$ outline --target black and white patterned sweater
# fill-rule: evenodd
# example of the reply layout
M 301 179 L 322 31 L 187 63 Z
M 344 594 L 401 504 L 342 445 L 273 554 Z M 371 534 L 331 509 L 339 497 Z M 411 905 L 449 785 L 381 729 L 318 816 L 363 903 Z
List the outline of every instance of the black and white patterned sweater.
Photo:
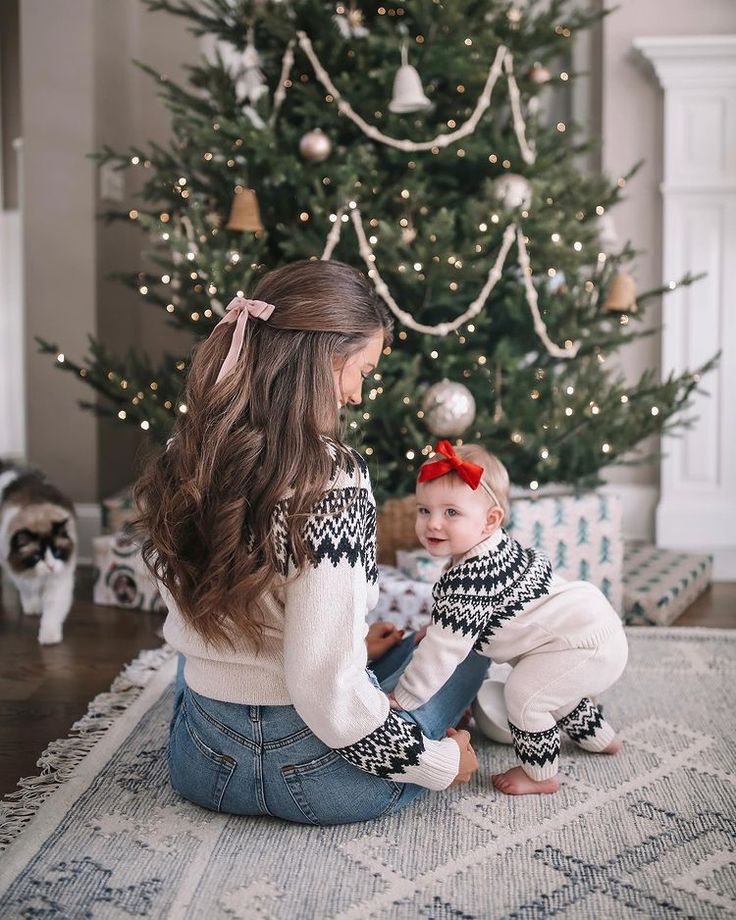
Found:
M 620 618 L 602 593 L 592 584 L 582 581 L 569 582 L 553 574 L 550 562 L 543 554 L 533 549 L 526 549 L 500 528 L 450 567 L 434 585 L 432 618 L 425 637 L 418 647 L 394 691 L 396 699 L 403 709 L 412 710 L 424 704 L 446 681 L 472 649 L 497 662 L 513 664 L 526 654 L 542 650 L 594 647 L 614 631 L 622 629 Z
M 376 554 L 376 510 L 367 467 L 358 453 L 354 472 L 337 471 L 308 522 L 305 535 L 316 562 L 297 578 L 286 535 L 287 498 L 273 513 L 273 537 L 281 557 L 284 579 L 261 603 L 265 627 L 263 645 L 259 650 L 245 640 L 234 650 L 209 646 L 187 626 L 170 594 L 162 590 L 169 611 L 164 627 L 165 640 L 186 656 L 185 681 L 195 692 L 214 699 L 250 705 L 293 705 L 303 720 L 323 742 L 361 770 L 400 782 L 410 782 L 432 789 L 445 789 L 455 777 L 459 766 L 459 748 L 452 739 L 434 740 L 424 737 L 418 727 L 390 710 L 387 697 L 374 685 L 367 671 L 366 614 L 378 601 Z

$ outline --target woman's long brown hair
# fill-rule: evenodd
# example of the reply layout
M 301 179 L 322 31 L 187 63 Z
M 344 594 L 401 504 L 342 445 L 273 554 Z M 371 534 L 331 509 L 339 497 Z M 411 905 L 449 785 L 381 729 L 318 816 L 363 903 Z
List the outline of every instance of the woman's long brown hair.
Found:
M 335 461 L 326 448 L 325 437 L 335 445 L 339 464 L 349 468 L 354 460 L 343 442 L 333 374 L 333 359 L 349 358 L 380 332 L 388 343 L 392 329 L 392 317 L 363 274 L 339 261 L 300 261 L 265 274 L 251 296 L 276 306 L 269 320 L 248 320 L 242 352 L 235 370 L 216 386 L 215 381 L 230 344 L 233 324 L 222 327 L 194 348 L 183 399 L 187 411 L 179 416 L 170 448 L 151 457 L 133 491 L 141 515 L 135 527 L 143 540 L 143 556 L 151 572 L 167 587 L 188 624 L 212 645 L 232 644 L 246 638 L 259 645 L 261 634 L 257 602 L 283 572 L 271 535 L 272 515 L 278 502 L 291 495 L 287 511 L 288 543 L 299 572 L 308 564 L 309 556 L 302 534 L 304 524 L 334 472 Z

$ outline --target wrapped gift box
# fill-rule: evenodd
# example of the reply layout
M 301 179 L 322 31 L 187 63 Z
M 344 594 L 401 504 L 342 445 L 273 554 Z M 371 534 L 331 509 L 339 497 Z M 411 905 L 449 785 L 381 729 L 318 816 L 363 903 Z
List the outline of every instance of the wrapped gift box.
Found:
M 125 530 L 126 526 L 138 517 L 137 509 L 134 503 L 131 488 L 128 487 L 102 501 L 102 529 L 105 534 L 115 534 Z
M 699 555 L 662 549 L 645 543 L 626 543 L 623 574 L 624 586 L 624 622 L 633 625 L 657 625 L 666 626 L 674 622 L 695 599 L 709 587 L 712 577 L 712 557 L 704 554 Z
M 367 615 L 369 622 L 380 620 L 391 622 L 399 628 L 417 629 L 429 622 L 432 606 L 432 584 L 425 581 L 419 581 L 409 578 L 396 567 L 384 565 L 379 565 L 379 585 L 380 589 L 378 605 Z
M 413 580 L 434 584 L 441 576 L 450 557 L 434 557 L 424 548 L 412 550 L 396 550 L 397 567 L 404 575 Z
M 159 593 L 155 582 L 145 566 L 138 544 L 122 533 L 101 536 L 93 539 L 93 554 L 96 576 L 93 592 L 93 600 L 94 604 L 146 610 L 165 611 L 165 607 Z
M 539 549 L 549 557 L 555 572 L 568 580 L 583 580 L 591 582 L 599 588 L 618 612 L 623 610 L 623 570 L 622 503 L 620 497 L 598 491 L 589 491 L 577 494 L 551 490 L 543 494 L 512 492 L 511 513 L 507 529 L 522 545 Z

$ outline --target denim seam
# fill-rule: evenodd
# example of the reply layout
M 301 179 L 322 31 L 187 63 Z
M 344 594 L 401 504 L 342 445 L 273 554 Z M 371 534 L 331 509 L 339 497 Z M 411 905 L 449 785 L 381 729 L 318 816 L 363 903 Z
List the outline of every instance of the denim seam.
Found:
M 183 716 L 186 728 L 190 738 L 199 751 L 209 760 L 218 766 L 225 765 L 233 759 L 226 755 L 219 754 L 207 746 L 198 736 L 192 727 L 185 710 Z
M 299 778 L 295 771 L 286 771 L 282 768 L 281 773 L 290 796 L 299 810 L 304 816 L 309 823 L 315 826 L 320 826 L 320 823 L 312 812 L 304 795 Z M 294 783 L 296 788 L 291 787 Z
M 253 753 L 254 772 L 256 799 L 263 813 L 267 815 L 271 815 L 266 802 L 264 778 L 262 724 L 260 717 L 260 707 L 256 706 L 249 706 L 250 720 L 256 743 L 255 749 Z M 254 719 L 254 711 L 256 715 Z
M 258 750 L 258 745 L 249 739 L 232 730 L 214 718 L 202 708 L 192 694 L 189 695 L 192 703 L 196 708 L 199 714 L 214 727 L 225 735 L 230 739 L 254 751 Z
M 217 811 L 221 813 L 222 802 L 228 787 L 237 767 L 237 762 L 228 757 L 228 761 L 223 761 L 220 767 L 225 767 L 227 771 L 222 788 L 216 798 L 217 807 Z M 220 777 L 218 777 L 218 787 L 220 783 Z
M 291 744 L 296 743 L 314 734 L 309 727 L 306 727 L 293 734 L 277 740 L 278 741 L 267 742 L 262 745 L 264 751 L 270 751 L 285 747 Z

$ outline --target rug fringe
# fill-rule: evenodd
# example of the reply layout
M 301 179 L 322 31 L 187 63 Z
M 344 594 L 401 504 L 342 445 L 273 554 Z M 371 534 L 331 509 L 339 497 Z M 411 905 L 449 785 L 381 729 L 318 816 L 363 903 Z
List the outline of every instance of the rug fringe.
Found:
M 17 784 L 18 790 L 8 794 L 0 802 L 0 853 L 4 850 L 32 819 L 43 803 L 52 793 L 71 778 L 76 768 L 121 715 L 140 695 L 153 676 L 176 652 L 168 644 L 156 649 L 144 650 L 116 677 L 108 691 L 98 694 L 89 704 L 87 713 L 72 725 L 68 736 L 51 742 L 42 753 L 36 765 L 42 769 L 39 775 L 20 778 Z

